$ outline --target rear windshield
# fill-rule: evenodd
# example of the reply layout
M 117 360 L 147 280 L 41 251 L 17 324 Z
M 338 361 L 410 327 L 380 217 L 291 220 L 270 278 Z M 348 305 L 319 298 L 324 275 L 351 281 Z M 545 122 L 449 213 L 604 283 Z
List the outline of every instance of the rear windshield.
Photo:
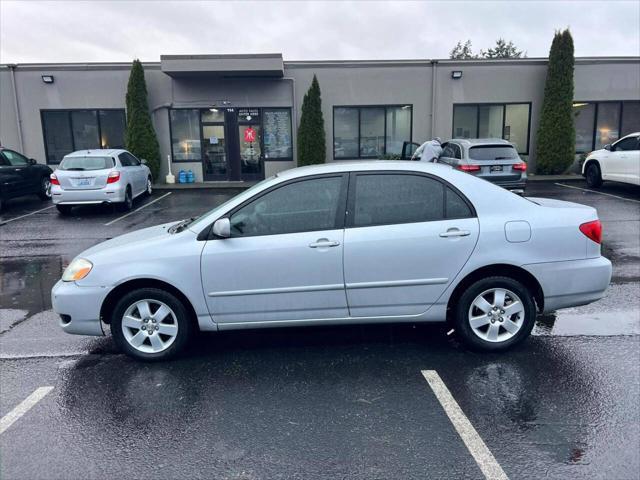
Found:
M 518 154 L 514 147 L 508 145 L 502 146 L 494 146 L 488 145 L 486 146 L 481 146 L 471 147 L 469 150 L 469 158 L 473 160 L 506 160 L 519 159 Z
M 113 168 L 114 164 L 112 157 L 102 157 L 90 156 L 88 157 L 68 157 L 64 158 L 58 168 L 61 170 L 82 171 L 108 169 Z

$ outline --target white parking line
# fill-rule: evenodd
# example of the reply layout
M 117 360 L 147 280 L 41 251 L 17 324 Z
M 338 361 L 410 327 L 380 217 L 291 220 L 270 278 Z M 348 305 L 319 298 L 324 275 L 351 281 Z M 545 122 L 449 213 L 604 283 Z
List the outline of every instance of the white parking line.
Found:
M 619 199 L 633 202 L 638 203 L 640 203 L 640 200 L 631 199 L 612 194 L 584 188 L 568 185 L 560 183 L 555 183 L 555 185 L 579 190 L 611 197 Z
M 55 387 L 51 386 L 37 388 L 36 390 L 0 420 L 0 434 L 7 430 L 10 426 L 26 413 L 51 391 Z
M 141 210 L 154 203 L 155 203 L 171 194 L 173 192 L 168 192 L 160 197 L 146 204 L 141 206 L 133 211 L 128 213 L 109 222 L 104 224 L 105 226 L 109 226 Z
M 490 480 L 508 480 L 507 476 L 459 406 L 438 374 L 435 370 L 422 370 L 422 374 L 430 386 L 462 440 L 480 468 L 485 477 Z
M 1 221 L 0 220 L 0 225 L 3 225 L 10 222 L 41 212 L 55 207 L 54 206 L 53 204 L 52 206 L 46 207 L 36 211 L 16 217 L 7 220 Z

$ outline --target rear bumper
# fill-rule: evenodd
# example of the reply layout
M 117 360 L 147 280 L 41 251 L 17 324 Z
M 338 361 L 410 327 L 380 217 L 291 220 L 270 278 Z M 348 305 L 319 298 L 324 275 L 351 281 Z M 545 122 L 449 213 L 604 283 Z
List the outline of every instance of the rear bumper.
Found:
M 528 271 L 540 282 L 544 296 L 544 313 L 562 308 L 579 306 L 594 302 L 602 298 L 610 282 L 612 273 L 612 263 L 604 257 L 598 257 L 589 259 L 558 262 L 540 263 L 522 266 Z
M 51 293 L 52 306 L 55 313 L 61 316 L 60 326 L 66 333 L 74 334 L 100 336 L 104 335 L 100 318 L 100 308 L 110 289 L 105 287 L 89 287 L 79 286 L 74 282 L 64 282 L 60 280 L 54 286 Z
M 58 186 L 52 186 L 52 199 L 54 204 L 71 205 L 93 204 L 110 203 L 117 203 L 124 202 L 125 198 L 125 189 L 115 185 L 95 190 L 64 190 Z

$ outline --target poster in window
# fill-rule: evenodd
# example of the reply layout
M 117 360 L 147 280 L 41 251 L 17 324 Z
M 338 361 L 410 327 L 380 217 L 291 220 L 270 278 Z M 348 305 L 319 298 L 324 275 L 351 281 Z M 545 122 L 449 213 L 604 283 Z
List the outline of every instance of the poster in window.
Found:
M 290 110 L 286 109 L 276 109 L 272 110 L 267 110 L 263 111 L 264 140 L 265 158 L 274 159 L 280 159 L 278 158 L 288 159 L 292 158 L 292 148 L 291 121 Z

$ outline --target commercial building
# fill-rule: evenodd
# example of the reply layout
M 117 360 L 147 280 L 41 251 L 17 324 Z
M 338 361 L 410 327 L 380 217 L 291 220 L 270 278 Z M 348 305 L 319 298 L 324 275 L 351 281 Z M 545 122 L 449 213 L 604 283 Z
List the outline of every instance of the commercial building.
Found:
M 170 165 L 174 175 L 181 169 L 194 171 L 196 181 L 254 181 L 296 165 L 296 126 L 300 120 L 302 101 L 315 73 L 320 83 L 325 124 L 327 160 L 368 159 L 399 155 L 405 141 L 421 142 L 432 137 L 502 137 L 512 142 L 534 171 L 536 134 L 543 97 L 548 60 L 539 58 L 500 60 L 283 61 L 282 54 L 255 55 L 162 55 L 159 62 L 144 63 L 150 109 L 162 153 L 162 180 Z M 39 161 L 54 165 L 68 152 L 80 149 L 123 146 L 126 117 L 124 108 L 130 63 L 91 63 L 83 64 L 34 64 L 0 65 L 0 142 L 5 145 Z M 610 143 L 628 132 L 640 130 L 640 57 L 616 57 L 575 59 L 575 97 L 576 151 L 578 155 Z

